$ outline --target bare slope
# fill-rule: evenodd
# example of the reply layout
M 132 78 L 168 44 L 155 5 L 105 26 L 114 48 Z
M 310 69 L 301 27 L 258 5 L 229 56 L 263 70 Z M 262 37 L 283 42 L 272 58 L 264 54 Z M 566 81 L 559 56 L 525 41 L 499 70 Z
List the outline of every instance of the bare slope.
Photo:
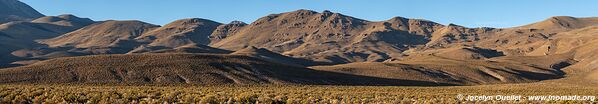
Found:
M 188 54 L 144 54 L 142 55 L 109 55 L 89 56 L 62 58 L 53 59 L 36 63 L 32 65 L 0 70 L 0 83 L 185 83 L 208 84 L 330 84 L 353 85 L 437 85 L 434 83 L 430 83 L 417 81 L 399 80 L 359 76 L 314 70 L 263 61 L 255 58 L 245 56 L 233 55 Z
M 589 26 L 596 26 L 598 23 L 598 18 L 594 17 L 586 18 L 579 18 L 567 16 L 556 16 L 547 19 L 543 21 L 523 26 L 519 27 L 520 28 L 524 28 L 537 29 L 546 30 L 552 32 L 560 32 L 575 29 L 583 28 Z
M 40 40 L 40 43 L 44 46 L 32 47 L 23 49 L 13 52 L 13 55 L 20 57 L 26 60 L 40 60 L 59 57 L 70 56 L 92 55 L 97 54 L 120 53 L 126 53 L 134 48 L 138 46 L 138 42 L 131 40 L 134 38 L 151 29 L 157 28 L 158 26 L 138 21 L 103 21 L 86 26 L 74 31 L 49 39 Z M 34 22 L 47 22 L 47 24 L 58 24 L 76 26 L 83 24 L 85 24 L 88 19 L 80 18 L 76 18 L 73 16 L 65 15 L 54 17 L 46 17 L 35 20 Z M 64 22 L 66 21 L 84 21 L 82 22 Z
M 567 81 L 573 82 L 594 83 L 598 83 L 598 77 L 595 76 L 598 75 L 598 56 L 596 53 L 598 50 L 598 27 L 589 27 L 585 28 L 574 30 L 568 32 L 562 33 L 558 36 L 554 37 L 551 41 L 546 43 L 545 46 L 551 47 L 544 51 L 544 52 L 548 54 L 559 54 L 566 53 L 573 54 L 573 59 L 579 62 L 569 67 L 565 68 L 565 72 L 570 73 L 572 78 Z
M 210 43 L 209 37 L 214 30 L 222 24 L 210 20 L 195 18 L 188 19 L 183 19 L 175 21 L 164 26 L 153 30 L 146 33 L 140 36 L 135 39 L 146 41 L 150 41 L 150 46 L 155 46 L 176 47 L 181 46 L 189 44 L 195 44 L 206 45 Z
M 229 37 L 236 34 L 241 28 L 247 25 L 247 24 L 241 21 L 232 21 L 231 23 L 218 26 L 209 37 L 210 41 L 210 44 L 213 44 L 218 42 L 225 38 Z
M 78 29 L 82 27 L 90 24 L 94 22 L 88 19 L 79 18 L 75 16 L 69 15 L 62 15 L 60 16 L 50 16 L 44 17 L 34 20 L 34 22 L 11 22 L 0 25 L 0 44 L 4 45 L 0 52 L 0 63 L 8 64 L 13 61 L 20 59 L 20 56 L 16 55 L 21 53 L 14 53 L 14 51 L 22 49 L 27 49 L 42 46 L 44 46 L 35 41 L 41 39 L 45 39 L 52 38 L 71 31 Z M 50 21 L 49 18 L 54 18 L 52 19 L 56 21 Z
M 258 48 L 252 46 L 239 50 L 236 51 L 230 54 L 235 55 L 244 55 L 259 58 L 264 60 L 273 62 L 278 63 L 287 64 L 285 65 L 305 66 L 310 66 L 326 64 L 331 64 L 329 63 L 317 62 L 305 59 L 298 58 L 294 58 L 282 55 L 279 54 L 268 50 L 264 48 Z
M 504 56 L 504 53 L 496 50 L 480 48 L 480 47 L 457 46 L 456 46 L 453 47 L 436 49 L 431 49 L 415 52 L 410 52 L 409 54 L 410 56 L 402 58 L 403 60 L 416 59 L 422 56 L 435 56 L 443 58 L 458 60 L 465 60 L 463 61 L 472 60 L 483 60 L 491 58 L 496 57 Z
M 215 53 L 226 54 L 231 53 L 231 51 L 215 48 L 203 45 L 192 44 L 188 44 L 188 45 L 181 46 L 173 48 L 172 47 L 156 46 L 142 45 L 128 52 L 127 54 L 138 53 Z
M 315 69 L 332 71 L 357 75 L 371 76 L 384 78 L 408 80 L 424 81 L 428 82 L 447 83 L 461 85 L 497 84 L 498 83 L 519 83 L 532 82 L 550 79 L 562 78 L 563 73 L 557 69 L 544 68 L 523 64 L 510 62 L 475 60 L 460 60 L 448 59 L 440 57 L 430 56 L 421 56 L 415 59 L 391 62 L 376 62 L 354 63 L 329 66 L 321 66 L 309 67 Z
M 471 28 L 450 24 L 446 26 L 426 20 L 397 17 L 384 21 L 368 21 L 328 11 L 320 13 L 308 10 L 295 11 L 265 16 L 250 24 L 239 22 L 223 24 L 208 20 L 195 18 L 178 20 L 162 27 L 138 21 L 107 21 L 91 25 L 52 39 L 42 41 L 47 47 L 42 46 L 14 51 L 15 49 L 40 45 L 31 40 L 48 38 L 89 24 L 89 20 L 68 15 L 43 17 L 30 22 L 13 22 L 0 25 L 0 46 L 9 50 L 0 50 L 4 53 L 12 52 L 12 56 L 6 56 L 1 58 L 27 58 L 32 59 L 16 63 L 29 63 L 41 60 L 67 56 L 75 56 L 105 54 L 172 53 L 218 53 L 249 56 L 269 62 L 287 64 L 293 66 L 313 66 L 315 62 L 336 63 L 334 64 L 353 63 L 333 66 L 313 67 L 319 69 L 330 70 L 359 75 L 372 76 L 403 80 L 414 80 L 468 85 L 475 84 L 507 83 L 528 82 L 574 76 L 586 79 L 597 79 L 593 73 L 597 73 L 595 64 L 597 59 L 592 52 L 596 51 L 596 30 L 597 18 L 579 18 L 562 16 L 552 17 L 544 21 L 513 28 Z M 388 61 L 392 63 L 367 63 Z M 14 46 L 8 43 L 19 43 Z M 20 41 L 25 38 L 30 41 Z
M 17 45 L 22 48 L 30 48 L 34 44 L 36 44 L 35 40 L 40 39 L 46 39 L 55 37 L 75 30 L 88 25 L 94 22 L 94 21 L 85 18 L 81 18 L 71 15 L 63 15 L 59 16 L 50 16 L 42 17 L 31 22 L 13 22 L 7 23 L 0 25 L 0 30 L 5 37 L 0 37 L 0 39 L 7 40 L 13 40 L 11 41 L 3 41 L 9 43 L 13 45 Z
M 35 10 L 31 7 L 28 5 L 17 0 L 0 0 L 0 24 L 12 21 L 26 21 L 44 16 L 44 15 Z
M 220 24 L 209 20 L 195 18 L 178 20 L 163 27 L 139 21 L 117 21 L 111 20 L 93 24 L 55 38 L 43 40 L 40 42 L 49 47 L 43 46 L 32 48 L 24 49 L 14 52 L 17 56 L 26 58 L 29 60 L 41 60 L 69 56 L 95 55 L 100 54 L 114 54 L 137 53 L 231 53 L 227 50 L 218 49 L 203 45 L 209 43 L 209 35 Z M 46 17 L 35 20 L 35 22 L 45 22 L 55 24 L 62 24 L 77 25 L 77 24 L 62 22 L 74 16 L 66 15 L 54 17 Z M 75 19 L 74 20 L 84 21 L 87 19 Z M 35 61 L 27 61 L 28 64 Z
M 94 23 L 96 22 L 88 18 L 82 18 L 69 14 L 62 14 L 64 15 L 54 16 L 49 16 L 41 17 L 31 21 L 31 22 L 36 23 L 44 23 L 56 25 L 60 26 L 64 26 L 62 27 L 56 27 L 59 28 L 65 28 L 60 30 L 65 30 L 60 32 L 62 33 L 65 33 L 70 32 L 75 30 L 89 25 Z
M 387 21 L 373 22 L 327 11 L 320 13 L 308 10 L 300 10 L 296 11 L 278 14 L 274 14 L 261 18 L 254 22 L 242 28 L 216 43 L 211 44 L 213 47 L 231 50 L 237 50 L 242 49 L 248 46 L 253 46 L 261 48 L 265 48 L 272 51 L 295 57 L 300 57 L 314 60 L 338 63 L 343 63 L 369 61 L 382 61 L 393 56 L 399 56 L 402 51 L 413 45 L 422 44 L 426 42 L 425 35 L 442 26 L 442 25 L 428 21 L 423 20 L 409 19 L 397 17 Z
M 159 27 L 159 26 L 139 21 L 115 21 L 111 20 L 98 23 L 94 24 L 58 37 L 42 41 L 42 43 L 49 45 L 51 47 L 75 47 L 79 48 L 100 47 L 107 47 L 116 43 L 120 41 L 128 41 L 133 39 L 141 35 L 146 32 Z
M 469 46 L 473 46 L 501 51 L 506 55 L 543 55 L 545 54 L 537 51 L 538 49 L 543 50 L 547 49 L 548 47 L 542 45 L 553 37 L 558 36 L 564 32 L 572 31 L 578 29 L 593 26 L 598 23 L 598 18 L 580 18 L 564 16 L 558 16 L 546 19 L 546 20 L 519 27 L 497 29 L 495 28 L 470 28 L 454 25 L 450 25 L 440 29 L 432 34 L 431 42 L 426 43 L 426 49 L 416 49 L 419 50 L 428 50 L 436 48 L 459 47 L 464 45 Z
M 462 42 L 450 44 L 445 48 L 425 48 L 421 50 L 411 50 L 406 52 L 409 56 L 398 58 L 393 60 L 389 63 L 357 63 L 329 66 L 320 66 L 311 68 L 326 70 L 333 70 L 339 72 L 387 78 L 406 79 L 436 82 L 441 82 L 459 84 L 511 83 L 543 81 L 550 79 L 563 78 L 556 80 L 548 80 L 548 82 L 570 83 L 581 84 L 596 83 L 597 68 L 596 64 L 598 59 L 594 53 L 597 49 L 595 43 L 598 43 L 595 38 L 598 33 L 595 26 L 582 27 L 584 28 L 567 30 L 566 32 L 553 33 L 542 38 L 533 39 L 534 34 L 540 34 L 547 31 L 529 29 L 525 30 L 519 29 L 501 29 L 496 34 L 504 34 L 512 32 L 516 33 L 509 36 L 522 37 L 529 37 L 530 40 L 513 38 L 508 41 L 517 41 L 522 40 L 521 43 L 493 46 L 477 43 L 473 41 L 474 44 L 467 44 L 467 42 Z M 508 47 L 515 49 L 525 47 L 533 51 L 522 51 L 523 54 L 502 54 L 509 52 Z M 469 45 L 491 47 L 489 49 L 467 46 Z M 482 42 L 488 40 L 479 40 Z

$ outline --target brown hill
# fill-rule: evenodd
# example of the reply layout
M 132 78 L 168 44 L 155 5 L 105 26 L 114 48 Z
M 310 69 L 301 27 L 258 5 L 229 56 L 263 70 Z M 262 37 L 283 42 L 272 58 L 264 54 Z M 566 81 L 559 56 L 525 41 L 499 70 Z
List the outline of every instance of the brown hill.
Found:
M 598 26 L 591 26 L 589 27 L 572 30 L 571 31 L 558 33 L 552 37 L 551 36 L 549 41 L 537 42 L 541 44 L 537 46 L 536 51 L 533 52 L 535 53 L 530 53 L 530 55 L 539 55 L 560 54 L 567 53 L 573 50 L 578 47 L 587 45 L 587 43 L 591 42 L 597 39 L 596 36 L 598 36 Z M 584 52 L 587 50 L 579 50 Z
M 328 11 L 320 13 L 308 10 L 299 10 L 296 11 L 278 14 L 274 14 L 261 18 L 254 22 L 242 28 L 218 42 L 210 45 L 214 47 L 232 50 L 237 50 L 242 49 L 248 46 L 253 46 L 263 48 L 290 56 L 328 62 L 341 63 L 368 61 L 382 61 L 393 56 L 400 56 L 401 52 L 411 46 L 426 43 L 425 37 L 426 33 L 433 32 L 435 28 L 443 27 L 442 25 L 428 21 L 402 18 L 397 17 L 387 21 L 377 22 L 368 21 Z
M 274 63 L 269 62 L 246 56 L 232 55 L 190 54 L 145 54 L 141 55 L 106 55 L 74 57 L 53 59 L 36 63 L 32 65 L 0 70 L 0 83 L 139 83 L 184 83 L 207 84 L 318 84 L 353 85 L 437 85 L 437 83 L 432 83 L 416 81 L 385 79 L 336 73 L 332 72 L 320 71 Z
M 175 50 L 174 48 L 188 44 L 209 44 L 214 47 L 232 50 L 238 50 L 248 46 L 254 46 L 267 49 L 288 56 L 324 62 L 337 63 L 344 63 L 368 61 L 378 62 L 393 58 L 399 58 L 409 54 L 404 52 L 415 47 L 425 46 L 425 48 L 418 48 L 411 52 L 416 53 L 421 51 L 464 46 L 474 46 L 485 49 L 500 51 L 507 55 L 519 55 L 534 54 L 535 49 L 540 43 L 548 40 L 554 33 L 547 34 L 545 30 L 514 28 L 503 29 L 485 28 L 469 28 L 451 24 L 447 26 L 424 20 L 396 17 L 386 21 L 375 22 L 363 20 L 327 11 L 320 13 L 307 10 L 299 10 L 293 12 L 274 14 L 260 19 L 249 25 L 239 22 L 222 25 L 212 21 L 201 19 L 188 19 L 178 20 L 163 27 L 153 30 L 128 41 L 120 41 L 116 43 L 123 43 L 146 42 L 148 46 L 140 47 L 134 53 L 145 52 L 149 50 L 162 50 L 168 48 L 167 50 Z M 130 47 L 139 47 L 135 45 Z
M 37 39 L 45 39 L 61 35 L 60 33 L 54 32 L 47 27 L 52 27 L 56 25 L 53 25 L 40 23 L 20 22 L 11 22 L 0 25 L 0 32 L 4 35 L 0 37 L 0 44 L 3 46 L 0 50 L 0 64 L 5 64 L 1 66 L 5 66 L 14 61 L 20 60 L 21 58 L 11 55 L 12 52 L 20 49 L 41 46 L 41 45 L 34 41 Z
M 185 45 L 190 44 L 195 44 L 206 45 L 210 43 L 209 37 L 214 30 L 222 24 L 210 20 L 195 18 L 187 19 L 178 20 L 168 24 L 163 27 L 158 28 L 148 32 L 136 38 L 137 39 L 152 42 L 148 45 L 153 46 L 176 47 Z
M 8 42 L 4 41 L 3 43 L 18 45 L 22 47 L 28 47 L 35 43 L 35 41 L 33 40 L 40 39 L 45 39 L 54 37 L 58 36 L 66 30 L 60 29 L 59 28 L 64 26 L 61 26 L 42 23 L 20 22 L 11 22 L 0 25 L 0 31 L 5 35 L 4 37 L 0 37 L 1 38 L 5 40 L 13 40 L 15 41 Z
M 412 50 L 408 51 L 411 56 L 404 58 L 399 58 L 396 60 L 404 61 L 421 60 L 430 55 L 453 59 L 477 60 L 475 58 L 461 57 L 462 56 L 479 56 L 470 52 L 456 50 L 461 45 L 467 45 L 483 47 L 493 50 L 504 52 L 506 56 L 502 56 L 488 59 L 484 59 L 497 62 L 519 63 L 518 64 L 544 69 L 558 70 L 563 71 L 563 78 L 555 81 L 563 83 L 567 83 L 584 84 L 597 82 L 593 76 L 597 75 L 595 70 L 598 69 L 595 65 L 597 59 L 592 52 L 596 51 L 596 36 L 598 33 L 596 26 L 586 26 L 576 25 L 575 28 L 568 28 L 568 30 L 559 30 L 562 32 L 546 34 L 553 31 L 537 29 L 524 29 L 516 28 L 500 29 L 496 32 L 485 34 L 479 34 L 477 35 L 489 38 L 480 38 L 480 40 L 468 43 L 467 42 L 448 44 L 453 45 L 448 48 Z M 468 66 L 471 63 L 461 63 Z M 497 44 L 494 42 L 504 43 L 506 44 Z M 493 53 L 491 52 L 483 52 L 486 53 Z M 443 55 L 440 53 L 447 53 Z
M 598 63 L 598 57 L 595 53 L 598 49 L 598 37 L 598 27 L 594 26 L 573 30 L 566 32 L 560 33 L 553 37 L 549 42 L 545 42 L 544 46 L 549 47 L 542 52 L 549 55 L 564 54 L 573 54 L 572 59 L 579 61 L 569 67 L 564 68 L 563 70 L 568 73 L 570 77 L 566 82 L 591 83 L 598 83 L 598 77 L 596 77 L 598 71 L 598 67 L 596 63 Z
M 44 15 L 35 10 L 31 7 L 28 5 L 17 0 L 0 0 L 0 24 L 12 21 L 26 21 L 44 16 Z
M 534 29 L 512 28 L 503 28 L 501 29 L 484 27 L 480 28 L 469 28 L 456 25 L 450 25 L 439 29 L 433 33 L 431 35 L 430 41 L 423 46 L 416 48 L 412 48 L 415 54 L 418 51 L 433 50 L 437 49 L 458 47 L 467 46 L 473 46 L 486 49 L 490 49 L 499 51 L 504 52 L 505 55 L 524 55 L 535 50 L 531 47 L 535 47 L 539 44 L 536 42 L 541 42 L 548 41 L 550 37 L 554 35 L 554 33 L 550 33 L 544 30 Z
M 522 64 L 513 62 L 499 61 L 471 60 L 460 60 L 448 59 L 440 57 L 430 56 L 421 56 L 414 59 L 381 63 L 383 62 L 376 62 L 354 63 L 329 66 L 319 66 L 309 67 L 314 69 L 332 71 L 350 74 L 386 78 L 392 79 L 411 80 L 430 82 L 455 84 L 458 85 L 473 85 L 486 84 L 509 83 L 519 83 L 532 82 L 550 79 L 563 78 L 563 74 L 559 69 L 542 68 L 531 65 Z
M 476 47 L 468 47 L 462 46 L 464 47 L 455 47 L 436 49 L 431 49 L 415 53 L 411 53 L 409 54 L 410 56 L 405 59 L 412 58 L 418 58 L 422 56 L 435 56 L 443 58 L 458 60 L 482 60 L 491 58 L 496 57 L 504 56 L 503 52 L 497 51 L 498 50 L 487 49 Z
M 597 72 L 598 66 L 595 64 L 598 63 L 598 57 L 593 53 L 598 50 L 595 45 L 598 45 L 598 41 L 596 41 L 595 35 L 598 35 L 598 31 L 596 31 L 595 27 L 585 27 L 587 28 L 578 29 L 567 32 L 558 33 L 548 41 L 540 42 L 541 44 L 535 47 L 537 50 L 529 54 L 535 57 L 545 57 L 547 58 L 535 59 L 528 59 L 517 57 L 509 59 L 512 60 L 529 60 L 525 63 L 543 64 L 547 65 L 540 65 L 545 67 L 551 64 L 545 64 L 548 63 L 559 62 L 550 66 L 558 69 L 559 68 L 566 73 L 564 78 L 556 80 L 550 80 L 544 82 L 550 82 L 565 83 L 579 85 L 594 85 L 598 84 Z M 557 60 L 551 62 L 546 60 Z
M 493 35 L 496 32 L 501 30 L 499 29 L 489 28 L 483 27 L 485 28 L 469 28 L 452 24 L 449 24 L 449 25 L 439 29 L 431 34 L 430 42 L 426 43 L 426 47 L 430 47 L 434 48 L 439 47 L 446 48 L 444 47 L 458 46 L 461 44 L 466 44 L 476 42 L 484 39 Z
M 128 52 L 127 54 L 140 53 L 213 53 L 226 54 L 231 53 L 231 51 L 220 49 L 215 48 L 203 45 L 192 44 L 188 44 L 188 45 L 176 47 L 175 48 L 160 46 L 154 46 L 142 45 Z
M 523 26 L 510 28 L 471 28 L 450 24 L 446 26 L 426 20 L 397 17 L 384 21 L 369 21 L 327 11 L 320 13 L 308 10 L 295 11 L 265 16 L 250 24 L 234 21 L 228 24 L 222 24 L 208 20 L 195 18 L 178 20 L 161 27 L 138 21 L 107 21 L 93 24 L 58 37 L 42 41 L 38 44 L 32 40 L 50 38 L 90 24 L 90 20 L 67 15 L 42 17 L 31 22 L 12 22 L 0 25 L 0 46 L 8 50 L 0 50 L 0 52 L 13 54 L 1 57 L 0 64 L 12 62 L 22 64 L 28 64 L 42 60 L 68 56 L 75 56 L 105 54 L 131 54 L 135 56 L 145 53 L 209 53 L 230 54 L 220 56 L 249 56 L 267 63 L 283 64 L 294 67 L 312 66 L 317 69 L 334 71 L 347 74 L 386 78 L 396 80 L 410 80 L 463 85 L 530 82 L 565 77 L 564 79 L 581 79 L 593 81 L 597 72 L 595 64 L 598 57 L 592 53 L 596 50 L 597 18 L 579 18 L 562 16 L 552 17 L 547 20 Z M 342 65 L 324 66 L 313 66 L 330 63 Z M 387 63 L 373 63 L 387 61 Z
M 529 56 L 537 56 L 539 57 L 548 56 L 552 57 L 561 55 L 565 55 L 571 59 L 579 61 L 585 61 L 592 60 L 593 54 L 592 52 L 596 49 L 595 46 L 596 37 L 598 34 L 598 27 L 594 26 L 590 26 L 584 28 L 576 29 L 565 32 L 556 33 L 544 41 L 535 41 L 531 48 L 534 50 L 524 55 Z M 585 65 L 587 64 L 579 63 L 581 65 Z
M 36 19 L 31 21 L 31 22 L 36 23 L 44 23 L 56 25 L 63 26 L 62 28 L 67 28 L 61 30 L 67 30 L 61 32 L 64 33 L 70 32 L 88 25 L 95 23 L 96 22 L 88 18 L 82 18 L 69 14 L 63 14 L 65 15 L 53 16 L 47 16 Z
M 470 28 L 454 25 L 450 25 L 439 29 L 431 35 L 431 41 L 426 44 L 426 48 L 416 50 L 427 50 L 437 48 L 459 47 L 464 45 L 467 46 L 473 46 L 501 51 L 505 53 L 505 55 L 544 55 L 540 52 L 536 51 L 538 47 L 542 45 L 550 39 L 551 37 L 556 36 L 560 33 L 591 26 L 598 23 L 598 18 L 579 18 L 563 16 L 558 16 L 556 17 L 552 17 L 544 21 L 539 22 L 519 27 L 498 29 L 494 28 Z M 545 49 L 548 47 L 544 47 L 541 49 Z
M 0 25 L 0 32 L 2 33 L 0 37 L 0 44 L 3 44 L 4 48 L 0 49 L 2 53 L 0 53 L 0 63 L 9 63 L 13 61 L 18 60 L 23 57 L 18 56 L 14 56 L 13 52 L 20 49 L 24 49 L 42 46 L 44 46 L 35 41 L 41 39 L 45 39 L 52 38 L 71 31 L 75 30 L 84 26 L 94 21 L 81 21 L 79 17 L 63 15 L 56 17 L 52 16 L 44 17 L 37 19 L 33 22 L 11 22 Z M 60 18 L 60 21 L 40 21 L 44 18 L 51 18 L 49 17 Z
M 223 39 L 233 35 L 237 33 L 241 28 L 247 25 L 246 23 L 239 21 L 232 21 L 231 23 L 218 26 L 209 37 L 210 41 L 210 44 L 213 44 L 218 42 Z
M 252 46 L 239 50 L 236 51 L 230 54 L 235 55 L 244 55 L 259 58 L 267 61 L 289 65 L 300 66 L 310 66 L 326 64 L 330 64 L 331 63 L 315 62 L 310 60 L 297 58 L 294 58 L 282 55 L 279 54 L 268 50 L 264 48 L 258 48 Z
M 158 26 L 136 21 L 105 21 L 92 24 L 68 33 L 59 33 L 65 35 L 43 38 L 39 38 L 41 44 L 31 47 L 22 47 L 18 50 L 12 51 L 12 55 L 19 57 L 19 61 L 26 60 L 33 63 L 34 61 L 60 57 L 71 56 L 91 55 L 98 54 L 121 53 L 126 53 L 136 47 L 138 43 L 131 40 L 135 37 L 140 35 L 149 29 L 155 28 Z M 60 16 L 49 16 L 34 20 L 35 24 L 44 24 L 53 25 L 53 27 L 60 25 L 64 25 L 63 31 L 74 29 L 94 21 L 88 21 L 88 19 L 80 18 L 70 15 L 62 15 Z
M 0 30 L 3 34 L 5 39 L 15 39 L 17 43 L 21 43 L 22 45 L 28 45 L 30 44 L 22 44 L 23 42 L 34 43 L 34 40 L 41 39 L 46 39 L 55 37 L 75 30 L 88 25 L 94 22 L 94 21 L 85 18 L 81 18 L 71 15 L 63 15 L 59 16 L 50 16 L 42 17 L 31 22 L 13 22 L 7 23 L 0 25 Z
M 203 45 L 209 43 L 208 35 L 220 24 L 212 21 L 194 18 L 188 19 L 178 20 L 163 27 L 158 26 L 139 21 L 106 21 L 93 24 L 55 38 L 42 40 L 41 43 L 48 46 L 39 47 L 20 50 L 13 53 L 18 56 L 27 58 L 31 60 L 41 60 L 59 57 L 88 55 L 107 54 L 143 53 L 230 53 L 230 51 L 218 49 Z M 45 21 L 51 23 L 65 23 L 55 18 L 74 17 L 67 15 L 55 17 L 48 17 L 36 20 L 39 22 Z
M 107 47 L 116 43 L 120 41 L 125 41 L 132 40 L 136 37 L 140 36 L 144 33 L 151 30 L 159 27 L 159 26 L 139 21 L 115 21 L 111 20 L 93 24 L 80 29 L 58 37 L 41 41 L 41 43 L 47 44 L 51 47 L 75 47 L 79 48 L 98 47 Z
M 598 18 L 594 17 L 588 18 L 578 18 L 567 16 L 555 16 L 540 22 L 535 23 L 519 27 L 520 28 L 539 29 L 548 31 L 553 32 L 560 32 L 569 30 L 573 29 L 577 29 L 589 26 L 596 26 L 597 23 L 598 25 Z
M 505 52 L 505 54 L 510 55 L 526 55 L 539 56 L 549 54 L 549 53 L 542 52 L 548 49 L 550 45 L 546 45 L 546 43 L 557 37 L 565 32 L 572 31 L 577 29 L 581 29 L 592 26 L 598 22 L 598 18 L 579 18 L 563 16 L 556 17 L 552 17 L 544 21 L 539 22 L 528 25 L 517 27 L 511 28 L 501 29 L 496 32 L 492 32 L 484 35 L 487 36 L 474 43 L 476 46 L 498 50 Z M 570 47 L 568 46 L 562 46 L 565 47 Z

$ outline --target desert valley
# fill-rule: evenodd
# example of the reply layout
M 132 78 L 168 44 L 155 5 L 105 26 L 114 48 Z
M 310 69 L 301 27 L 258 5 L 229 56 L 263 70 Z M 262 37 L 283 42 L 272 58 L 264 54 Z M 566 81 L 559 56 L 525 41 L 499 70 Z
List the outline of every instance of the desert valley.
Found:
M 483 94 L 488 91 L 497 94 L 547 95 L 554 94 L 593 95 L 598 94 L 598 41 L 598 17 L 583 17 L 557 16 L 526 25 L 507 28 L 479 27 L 474 28 L 461 26 L 457 24 L 442 24 L 427 20 L 398 17 L 390 18 L 384 21 L 371 21 L 331 11 L 298 10 L 264 16 L 250 23 L 238 21 L 223 23 L 201 18 L 189 18 L 177 20 L 162 26 L 137 20 L 115 20 L 97 21 L 69 14 L 54 16 L 46 16 L 18 0 L 0 0 L 0 92 L 0 103 L 35 103 L 56 101 L 53 103 L 140 103 L 155 95 L 157 100 L 146 100 L 155 103 L 293 103 L 450 103 L 458 102 L 469 103 L 456 98 L 458 94 Z M 587 103 L 595 101 L 555 101 L 542 103 Z M 107 98 L 92 100 L 93 94 L 86 93 L 96 93 Z M 130 93 L 144 97 L 125 98 Z M 531 103 L 524 100 L 509 103 Z M 172 96 L 169 100 L 162 96 Z M 111 97 L 113 93 L 120 97 Z M 367 91 L 366 95 L 358 94 Z

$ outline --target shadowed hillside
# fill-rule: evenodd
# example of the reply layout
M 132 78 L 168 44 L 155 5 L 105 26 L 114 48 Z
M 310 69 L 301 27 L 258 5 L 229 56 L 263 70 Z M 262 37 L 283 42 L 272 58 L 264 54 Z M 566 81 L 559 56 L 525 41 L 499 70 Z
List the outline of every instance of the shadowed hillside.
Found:
M 15 61 L 23 60 L 22 52 L 14 52 L 16 51 L 26 49 L 30 49 L 35 47 L 46 46 L 38 43 L 37 40 L 42 39 L 54 38 L 55 37 L 75 30 L 88 25 L 95 22 L 86 18 L 81 18 L 71 15 L 61 15 L 59 16 L 49 16 L 43 17 L 36 19 L 31 22 L 11 22 L 0 25 L 0 43 L 3 47 L 0 50 L 0 64 L 7 64 L 0 66 L 1 67 L 5 66 Z
M 231 53 L 233 55 L 244 55 L 254 57 L 273 62 L 286 64 L 288 65 L 307 66 L 321 65 L 328 64 L 332 64 L 330 63 L 321 62 L 317 62 L 310 60 L 290 57 L 278 54 L 279 53 L 272 52 L 266 49 L 262 48 L 258 48 L 251 46 Z
M 0 83 L 135 83 L 139 84 L 148 83 L 184 83 L 207 84 L 314 84 L 355 85 L 445 85 L 447 84 L 417 81 L 401 80 L 378 78 L 336 73 L 332 72 L 318 71 L 310 69 L 273 63 L 250 57 L 235 55 L 193 54 L 144 54 L 142 55 L 110 55 L 88 56 L 53 59 L 26 66 L 0 70 Z
M 544 80 L 562 78 L 564 73 L 558 69 L 554 68 L 539 67 L 534 65 L 523 64 L 514 62 L 507 62 L 499 60 L 495 61 L 473 60 L 458 60 L 432 56 L 421 56 L 417 59 L 413 59 L 401 61 L 385 62 L 376 62 L 354 63 L 329 66 L 315 66 L 310 68 L 351 74 L 387 78 L 395 79 L 412 80 L 431 82 L 446 83 L 461 85 L 497 84 L 502 83 L 519 83 L 532 82 Z
M 44 15 L 33 9 L 33 8 L 26 4 L 17 0 L 0 0 L 0 24 L 12 21 L 26 21 L 30 20 L 44 16 Z

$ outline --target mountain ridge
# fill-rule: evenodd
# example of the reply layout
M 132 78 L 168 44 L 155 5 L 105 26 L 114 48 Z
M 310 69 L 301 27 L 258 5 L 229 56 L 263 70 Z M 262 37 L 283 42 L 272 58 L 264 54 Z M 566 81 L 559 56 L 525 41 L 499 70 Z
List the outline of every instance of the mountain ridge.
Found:
M 508 28 L 497 28 L 483 27 L 471 28 L 453 24 L 442 24 L 427 20 L 396 17 L 381 21 L 371 21 L 325 10 L 321 12 L 303 9 L 294 11 L 266 15 L 249 24 L 237 21 L 225 24 L 206 19 L 196 18 L 179 19 L 163 26 L 156 25 L 136 20 L 118 20 L 96 21 L 67 14 L 56 16 L 39 16 L 39 18 L 27 18 L 17 21 L 11 21 L 0 25 L 0 44 L 3 48 L 0 62 L 1 66 L 20 65 L 24 66 L 0 69 L 0 77 L 7 79 L 6 83 L 19 82 L 32 82 L 81 83 L 97 81 L 111 83 L 160 83 L 164 82 L 183 83 L 213 83 L 202 82 L 200 78 L 217 79 L 214 83 L 252 84 L 285 82 L 305 84 L 392 85 L 469 85 L 535 82 L 549 80 L 583 79 L 590 81 L 596 80 L 596 56 L 592 54 L 595 49 L 598 19 L 594 17 L 582 18 L 563 16 L 550 17 L 545 20 L 521 26 Z M 384 81 L 368 83 L 333 80 L 329 82 L 315 81 L 319 78 L 354 78 L 363 81 L 378 79 Z M 146 78 L 130 75 L 136 78 L 118 77 L 102 79 L 102 75 L 124 75 L 132 71 L 143 74 Z M 38 77 L 19 73 L 38 72 L 42 70 L 52 70 L 39 66 L 54 66 L 56 73 L 43 73 Z M 308 73 L 306 78 L 282 71 L 283 67 L 288 67 L 299 73 Z M 199 74 L 190 76 L 166 70 L 180 67 L 186 72 Z M 65 75 L 65 82 L 51 79 L 54 74 Z M 279 65 L 277 69 L 255 66 L 257 65 Z M 113 67 L 126 68 L 131 67 L 131 70 L 112 70 Z M 336 77 L 326 77 L 316 73 L 327 73 Z M 150 68 L 161 73 L 154 73 L 143 68 Z M 91 62 L 107 62 L 112 64 L 106 65 Z M 88 78 L 79 73 L 92 74 Z M 232 78 L 234 73 L 243 75 Z M 219 73 L 228 69 L 231 73 Z M 17 72 L 19 77 L 10 77 Z M 209 72 L 197 71 L 203 68 Z M 154 63 L 149 66 L 141 63 Z M 78 66 L 71 69 L 66 66 Z M 223 74 L 230 76 L 224 79 Z M 213 57 L 221 57 L 215 61 Z M 262 74 L 273 72 L 277 74 Z M 219 72 L 215 77 L 214 72 Z
M 26 21 L 44 16 L 44 15 L 33 9 L 33 8 L 26 4 L 17 0 L 0 0 L 0 24 L 13 21 Z

